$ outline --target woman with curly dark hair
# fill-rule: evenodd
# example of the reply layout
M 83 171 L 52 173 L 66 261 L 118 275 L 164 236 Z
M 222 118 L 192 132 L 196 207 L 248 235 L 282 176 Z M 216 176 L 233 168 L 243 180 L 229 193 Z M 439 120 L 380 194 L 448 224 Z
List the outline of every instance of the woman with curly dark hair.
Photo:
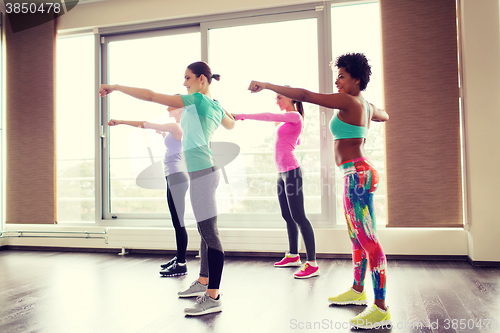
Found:
M 353 247 L 354 284 L 347 292 L 329 298 L 330 303 L 341 305 L 351 304 L 358 305 L 367 305 L 364 280 L 368 262 L 371 270 L 375 299 L 374 305 L 351 319 L 351 325 L 360 328 L 371 328 L 390 324 L 390 314 L 385 302 L 386 278 L 386 257 L 377 237 L 373 197 L 379 181 L 378 172 L 368 158 L 363 148 L 371 121 L 386 121 L 390 118 L 386 112 L 370 104 L 362 97 L 361 92 L 366 89 L 371 73 L 371 68 L 364 54 L 350 53 L 338 57 L 334 64 L 338 71 L 335 83 L 339 93 L 327 94 L 315 93 L 304 89 L 281 86 L 262 82 L 252 81 L 248 89 L 254 92 L 268 89 L 294 100 L 316 104 L 327 108 L 340 110 L 332 117 L 330 128 L 334 141 L 335 162 L 343 173 L 344 183 L 343 198 L 344 210 Z

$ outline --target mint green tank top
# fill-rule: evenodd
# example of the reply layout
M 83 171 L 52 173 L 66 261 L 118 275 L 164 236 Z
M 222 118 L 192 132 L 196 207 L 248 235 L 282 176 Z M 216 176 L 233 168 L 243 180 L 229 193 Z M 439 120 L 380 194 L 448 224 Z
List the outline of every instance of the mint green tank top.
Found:
M 180 125 L 183 131 L 182 140 L 182 145 L 188 173 L 209 168 L 214 166 L 214 162 L 209 144 L 214 133 L 221 123 L 222 119 L 226 116 L 224 110 L 218 101 L 213 100 L 200 93 L 195 93 L 191 95 L 180 95 L 185 105 L 181 118 Z
M 332 118 L 329 125 L 332 135 L 334 140 L 354 138 L 367 138 L 368 130 L 368 125 L 370 120 L 369 117 L 369 107 L 367 101 L 360 97 L 364 102 L 366 106 L 367 112 L 367 126 L 359 126 L 346 123 L 338 118 L 338 111 Z

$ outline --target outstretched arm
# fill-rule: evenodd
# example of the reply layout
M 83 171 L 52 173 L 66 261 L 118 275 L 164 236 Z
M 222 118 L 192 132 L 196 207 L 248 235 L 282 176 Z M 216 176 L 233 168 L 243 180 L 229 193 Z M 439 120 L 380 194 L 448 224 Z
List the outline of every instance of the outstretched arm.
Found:
M 387 112 L 385 110 L 377 108 L 376 106 L 371 103 L 370 102 L 370 107 L 374 108 L 373 109 L 373 111 L 371 120 L 377 122 L 384 122 L 389 120 L 389 116 Z
M 301 121 L 301 115 L 297 112 L 286 112 L 284 113 L 268 113 L 246 114 L 234 114 L 236 120 L 243 120 L 248 119 L 264 121 L 273 122 L 289 122 L 295 124 Z
M 111 119 L 108 123 L 109 126 L 126 125 L 141 128 L 147 129 L 151 129 L 162 132 L 170 132 L 177 140 L 181 140 L 182 136 L 182 129 L 178 123 L 167 123 L 163 124 L 153 123 L 145 121 L 139 121 L 119 120 Z
M 252 81 L 248 89 L 253 93 L 261 91 L 265 89 L 271 90 L 279 94 L 297 101 L 306 102 L 318 105 L 332 109 L 336 109 L 349 110 L 353 103 L 353 97 L 347 94 L 341 93 L 329 94 L 315 93 L 305 89 L 299 88 L 288 87 L 256 81 Z
M 119 91 L 126 94 L 130 96 L 141 100 L 148 101 L 160 104 L 177 108 L 184 107 L 184 103 L 180 95 L 172 95 L 162 94 L 156 93 L 148 89 L 139 88 L 123 86 L 119 85 L 115 85 L 101 84 L 99 91 L 100 96 L 103 97 L 109 94 L 114 91 Z

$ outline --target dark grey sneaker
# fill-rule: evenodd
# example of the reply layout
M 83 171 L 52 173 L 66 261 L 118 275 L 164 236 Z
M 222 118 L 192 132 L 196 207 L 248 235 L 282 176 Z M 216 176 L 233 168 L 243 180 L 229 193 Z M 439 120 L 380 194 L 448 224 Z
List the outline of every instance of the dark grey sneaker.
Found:
M 160 271 L 160 274 L 165 277 L 179 276 L 187 274 L 187 266 L 186 264 L 182 265 L 176 262 L 175 262 L 167 268 Z
M 178 296 L 181 298 L 189 297 L 202 296 L 204 295 L 207 289 L 207 285 L 203 285 L 197 280 L 195 280 L 188 289 L 184 290 L 185 291 L 178 292 Z
M 218 299 L 212 299 L 206 292 L 204 295 L 197 298 L 196 303 L 192 307 L 184 309 L 184 313 L 188 316 L 198 316 L 222 311 L 221 295 L 219 294 Z
M 175 255 L 170 261 L 165 264 L 163 264 L 160 266 L 162 269 L 166 269 L 174 263 L 177 262 L 177 258 Z

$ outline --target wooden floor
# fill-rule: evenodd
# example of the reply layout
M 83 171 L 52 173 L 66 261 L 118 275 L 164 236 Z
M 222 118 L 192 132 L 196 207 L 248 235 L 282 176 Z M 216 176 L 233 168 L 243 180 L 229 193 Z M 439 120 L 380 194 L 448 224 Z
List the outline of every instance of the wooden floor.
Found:
M 200 260 L 188 257 L 189 275 L 176 278 L 163 278 L 158 275 L 159 265 L 169 259 L 161 256 L 135 254 L 123 256 L 111 254 L 0 250 L 0 333 L 24 332 L 64 333 L 83 332 L 179 332 L 183 333 L 224 332 L 348 332 L 347 321 L 365 308 L 358 306 L 329 306 L 327 297 L 346 290 L 352 283 L 352 263 L 348 260 L 319 259 L 321 276 L 304 280 L 293 279 L 294 268 L 273 268 L 275 258 L 227 257 L 221 287 L 224 309 L 221 313 L 192 318 L 184 316 L 183 309 L 193 303 L 193 299 L 178 299 L 177 292 L 189 286 L 197 277 Z M 387 303 L 390 307 L 394 328 L 371 331 L 396 332 L 500 332 L 500 268 L 475 268 L 466 262 L 389 260 L 388 265 Z M 367 290 L 372 302 L 371 281 L 367 279 Z

